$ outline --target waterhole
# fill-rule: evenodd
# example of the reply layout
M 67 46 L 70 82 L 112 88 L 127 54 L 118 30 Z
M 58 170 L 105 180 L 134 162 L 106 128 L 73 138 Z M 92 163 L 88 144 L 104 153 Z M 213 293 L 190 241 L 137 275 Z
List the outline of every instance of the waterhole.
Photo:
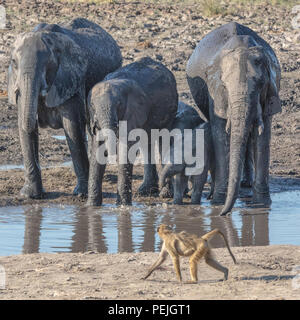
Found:
M 272 204 L 270 209 L 249 208 L 245 202 L 238 200 L 231 215 L 226 217 L 219 217 L 221 207 L 211 207 L 210 202 L 204 199 L 201 206 L 186 205 L 180 206 L 157 203 L 149 206 L 142 203 L 135 203 L 130 207 L 121 207 L 111 204 L 106 204 L 99 208 L 88 208 L 68 205 L 0 207 L 0 255 L 3 256 L 24 253 L 47 252 L 79 252 L 92 251 L 105 253 L 159 251 L 161 243 L 156 231 L 158 225 L 164 223 L 173 227 L 175 231 L 185 231 L 201 235 L 215 228 L 220 228 L 228 238 L 230 246 L 257 246 L 277 244 L 285 244 L 300 245 L 300 190 L 272 193 Z M 224 245 L 221 239 L 217 238 L 212 241 L 213 247 L 223 247 Z

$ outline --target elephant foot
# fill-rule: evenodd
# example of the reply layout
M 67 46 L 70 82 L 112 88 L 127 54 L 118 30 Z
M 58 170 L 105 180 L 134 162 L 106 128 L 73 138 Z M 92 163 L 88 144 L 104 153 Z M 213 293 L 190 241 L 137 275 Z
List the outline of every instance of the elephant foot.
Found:
M 213 195 L 211 202 L 211 204 L 216 205 L 221 205 L 225 204 L 226 197 L 226 193 L 216 193 L 216 191 Z
M 86 181 L 84 182 L 78 182 L 73 192 L 73 195 L 80 197 L 87 197 L 88 193 L 88 182 Z
M 131 206 L 132 204 L 132 200 L 126 197 L 120 197 L 118 194 L 116 204 L 118 205 Z
M 35 199 L 40 199 L 44 198 L 45 191 L 44 191 L 43 187 L 39 184 L 33 184 L 25 183 L 21 190 L 20 191 L 20 195 L 26 198 Z
M 265 207 L 269 207 L 271 205 L 272 201 L 269 193 L 268 192 L 264 193 L 259 193 L 254 191 L 253 194 L 252 202 L 257 205 L 259 205 Z
M 191 204 L 196 205 L 201 203 L 201 194 L 199 195 L 200 194 L 196 195 L 192 194 L 191 200 Z
M 160 197 L 163 198 L 172 198 L 173 196 L 173 192 L 169 187 L 165 186 L 164 186 L 161 190 L 159 194 Z
M 174 199 L 173 202 L 174 205 L 183 205 L 182 199 Z
M 158 194 L 159 189 L 157 184 L 143 183 L 139 188 L 137 192 L 138 195 L 141 196 L 151 196 L 155 194 Z
M 101 197 L 97 199 L 92 198 L 88 198 L 87 203 L 86 201 L 85 207 L 97 207 L 102 205 L 102 197 Z
M 252 181 L 248 179 L 243 179 L 241 182 L 240 186 L 244 188 L 252 188 Z

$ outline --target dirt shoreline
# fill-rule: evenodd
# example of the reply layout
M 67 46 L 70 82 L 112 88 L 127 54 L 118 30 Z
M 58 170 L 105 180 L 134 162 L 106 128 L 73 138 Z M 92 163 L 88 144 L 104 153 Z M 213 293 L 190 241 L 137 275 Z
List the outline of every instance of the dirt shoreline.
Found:
M 75 186 L 76 176 L 71 168 L 51 168 L 47 169 L 43 169 L 42 173 L 44 188 L 46 192 L 45 198 L 40 200 L 26 199 L 19 194 L 24 182 L 24 174 L 22 170 L 13 170 L 0 172 L 0 208 L 7 206 L 30 205 L 56 204 L 58 203 L 76 205 L 81 206 L 85 205 L 86 199 L 73 196 L 72 192 Z M 287 175 L 271 175 L 270 180 L 270 192 L 273 193 L 296 190 L 300 190 L 300 177 L 295 177 Z M 117 170 L 116 166 L 108 166 L 103 184 L 103 190 L 106 194 L 103 199 L 103 203 L 113 203 L 116 201 L 117 175 Z M 134 170 L 132 188 L 133 186 L 133 201 L 143 202 L 150 205 L 154 202 L 170 202 L 173 200 L 160 198 L 157 194 L 150 197 L 141 197 L 136 195 L 139 186 L 142 182 L 143 176 L 143 166 L 136 166 Z M 240 196 L 251 195 L 251 190 L 247 189 L 242 189 Z M 208 192 L 210 186 L 206 183 L 204 192 Z M 189 204 L 191 199 L 185 198 L 184 203 Z
M 176 281 L 171 259 L 167 260 L 162 269 L 156 271 L 145 281 L 140 279 L 158 256 L 158 253 L 147 252 L 135 253 L 102 254 L 93 252 L 79 253 L 60 253 L 54 254 L 44 253 L 30 254 L 0 257 L 0 265 L 5 268 L 6 276 L 6 288 L 0 291 L 0 299 L 69 299 L 150 300 L 154 299 L 163 300 L 213 300 L 218 299 L 242 300 L 265 299 L 269 300 L 300 299 L 300 289 L 299 272 L 294 267 L 299 266 L 300 256 L 300 246 L 284 245 L 273 245 L 258 247 L 234 247 L 232 250 L 239 264 L 234 265 L 226 249 L 222 248 L 215 249 L 215 255 L 221 263 L 229 268 L 229 279 L 221 282 L 222 274 L 206 266 L 204 262 L 200 263 L 198 271 L 199 279 L 198 284 L 181 284 Z M 188 259 L 182 259 L 181 267 L 184 281 L 189 280 Z

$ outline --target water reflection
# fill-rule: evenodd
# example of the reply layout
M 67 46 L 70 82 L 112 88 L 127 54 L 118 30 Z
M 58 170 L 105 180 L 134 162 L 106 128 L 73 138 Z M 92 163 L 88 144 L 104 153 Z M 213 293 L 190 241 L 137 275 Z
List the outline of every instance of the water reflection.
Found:
M 107 253 L 130 252 L 159 251 L 161 243 L 156 231 L 157 226 L 162 223 L 170 225 L 177 231 L 184 230 L 200 235 L 218 227 L 226 236 L 231 246 L 239 246 L 279 244 L 295 244 L 300 245 L 300 218 L 299 191 L 290 191 L 290 192 L 274 194 L 272 209 L 247 208 L 244 202 L 239 200 L 236 208 L 232 215 L 225 217 L 219 217 L 220 207 L 212 207 L 205 200 L 202 206 L 194 206 L 190 205 L 180 206 L 156 204 L 149 206 L 137 203 L 130 207 L 121 208 L 111 204 L 107 204 L 100 208 L 90 209 L 73 206 L 61 206 L 41 207 L 37 206 L 0 208 L 0 255 L 42 252 L 80 252 L 91 251 Z M 224 247 L 222 238 L 217 237 L 212 240 L 213 247 Z
M 23 249 L 22 253 L 34 253 L 39 252 L 40 240 L 40 234 L 42 218 L 42 208 L 38 207 L 36 208 L 27 208 L 24 213 L 25 217 L 25 223 L 24 242 Z

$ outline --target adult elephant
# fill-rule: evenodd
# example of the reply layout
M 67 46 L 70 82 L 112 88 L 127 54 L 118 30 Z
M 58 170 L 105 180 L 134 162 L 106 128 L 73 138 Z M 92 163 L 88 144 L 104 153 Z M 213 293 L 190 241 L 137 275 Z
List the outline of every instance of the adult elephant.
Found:
M 21 195 L 32 198 L 39 198 L 43 197 L 43 191 L 38 151 L 38 125 L 43 128 L 48 127 L 55 129 L 63 128 L 67 139 L 77 179 L 77 185 L 74 191 L 74 195 L 83 195 L 87 193 L 89 163 L 86 149 L 85 116 L 85 105 L 86 95 L 93 85 L 100 81 L 109 73 L 121 66 L 122 58 L 120 50 L 114 39 L 98 25 L 85 19 L 77 18 L 64 25 L 48 24 L 40 24 L 31 32 L 20 34 L 17 38 L 12 48 L 8 77 L 8 97 L 11 104 L 18 105 L 18 117 L 19 133 L 25 168 L 25 183 L 21 191 Z
M 104 129 L 108 129 L 120 140 L 125 138 L 127 146 L 124 154 L 124 149 L 119 149 L 118 160 L 118 203 L 128 205 L 132 202 L 132 171 L 137 149 L 136 148 L 131 159 L 130 155 L 133 145 L 131 141 L 139 137 L 139 145 L 142 149 L 145 157 L 143 189 L 149 191 L 158 189 L 158 179 L 155 164 L 152 160 L 154 142 L 152 138 L 152 129 L 158 129 L 169 128 L 175 119 L 178 102 L 178 97 L 175 78 L 171 71 L 162 64 L 153 60 L 148 56 L 117 70 L 106 76 L 104 80 L 93 87 L 89 94 L 88 103 L 90 122 L 90 129 L 92 133 L 92 149 L 89 180 L 88 200 L 87 205 L 96 206 L 102 204 L 102 181 L 106 166 L 106 162 L 101 160 L 100 147 L 104 153 L 102 159 L 106 160 L 105 152 L 109 157 L 115 150 L 111 150 L 113 142 L 107 137 L 100 142 L 98 134 L 104 134 Z M 143 133 L 147 133 L 145 137 L 133 135 L 133 129 L 143 129 Z M 126 121 L 127 131 L 119 132 L 121 125 L 120 121 Z
M 268 181 L 269 175 L 269 166 L 271 123 L 271 116 L 281 111 L 281 107 L 278 93 L 280 85 L 280 65 L 274 52 L 267 42 L 250 29 L 235 22 L 231 22 L 216 29 L 207 34 L 198 44 L 187 63 L 187 78 L 191 92 L 196 103 L 206 117 L 210 120 L 216 161 L 215 187 L 213 197 L 213 203 L 225 203 L 220 215 L 228 214 L 232 208 L 238 195 L 242 171 L 247 144 L 253 147 L 255 173 L 253 188 L 253 201 L 266 205 L 271 204 Z

